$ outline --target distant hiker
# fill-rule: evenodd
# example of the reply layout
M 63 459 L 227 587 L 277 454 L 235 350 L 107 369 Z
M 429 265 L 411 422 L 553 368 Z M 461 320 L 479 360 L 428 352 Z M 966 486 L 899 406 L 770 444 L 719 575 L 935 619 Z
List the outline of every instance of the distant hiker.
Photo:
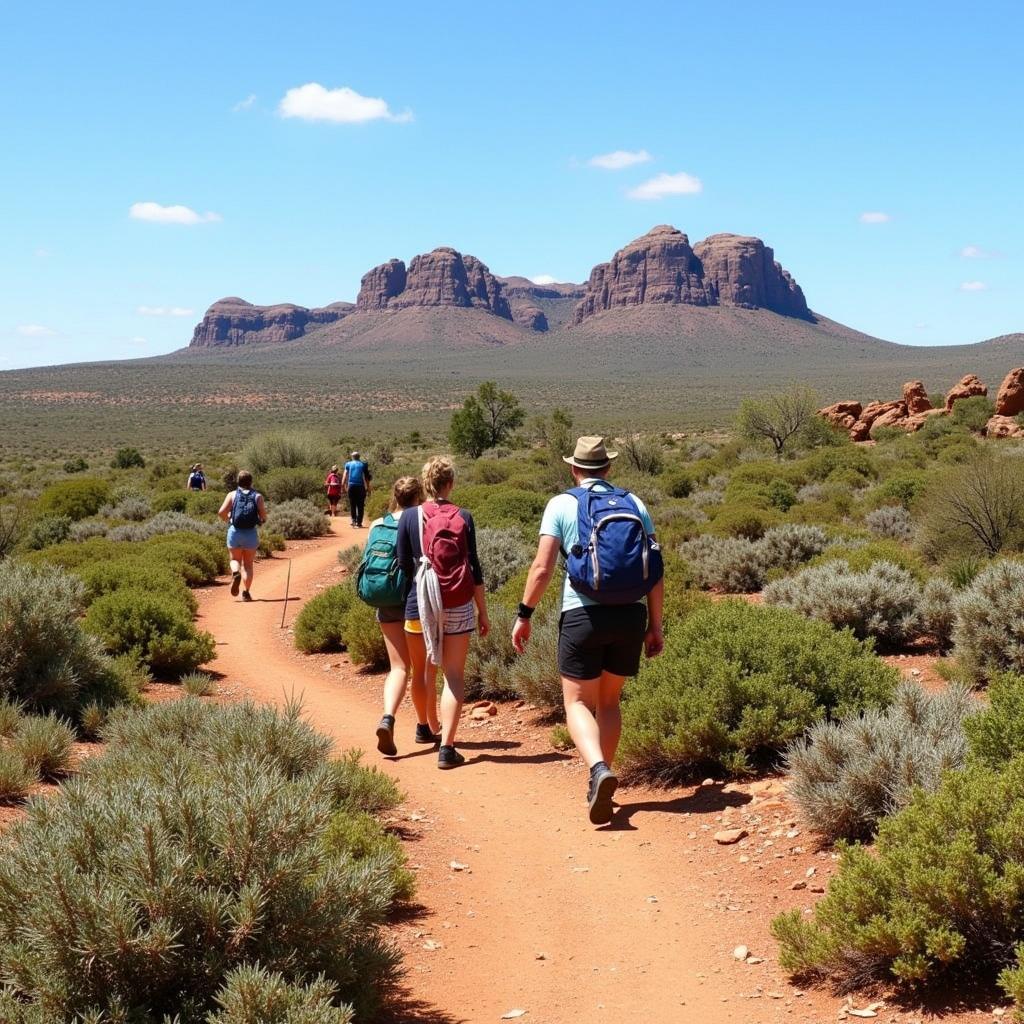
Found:
M 367 463 L 361 459 L 358 451 L 353 451 L 349 462 L 345 464 L 342 480 L 343 489 L 347 491 L 351 517 L 351 523 L 353 527 L 361 528 L 363 524 L 366 497 L 370 492 L 370 483 L 372 478 Z
M 415 742 L 419 744 L 437 744 L 441 739 L 437 711 L 436 671 L 432 670 L 427 682 L 425 659 L 411 660 L 404 626 L 407 595 L 412 581 L 400 568 L 398 556 L 399 523 L 407 516 L 415 518 L 423 498 L 422 486 L 416 477 L 406 476 L 398 479 L 393 486 L 389 512 L 371 524 L 364 554 L 357 573 L 357 594 L 362 600 L 376 609 L 376 617 L 385 640 L 390 670 L 384 684 L 383 700 L 384 714 L 377 729 L 377 747 L 386 757 L 398 754 L 394 739 L 395 718 L 404 697 L 411 670 L 411 697 L 417 716 Z
M 186 490 L 193 492 L 201 492 L 207 490 L 207 484 L 203 469 L 201 464 L 197 463 L 192 466 L 187 481 Z
M 478 627 L 481 636 L 486 636 L 490 629 L 481 567 L 477 555 L 475 529 L 471 514 L 449 500 L 455 481 L 454 465 L 448 457 L 433 457 L 423 466 L 422 481 L 428 500 L 415 511 L 403 514 L 398 527 L 398 563 L 409 580 L 416 580 L 409 588 L 405 609 L 405 632 L 414 674 L 439 665 L 443 670 L 445 682 L 441 700 L 441 737 L 438 760 L 440 769 L 457 768 L 466 760 L 454 747 L 455 736 L 464 697 L 464 674 L 471 636 Z
M 329 508 L 329 515 L 335 518 L 338 514 L 337 506 L 343 490 L 342 479 L 340 474 L 338 465 L 333 465 L 330 470 L 325 479 L 325 487 Z
M 243 601 L 252 601 L 250 590 L 254 573 L 254 558 L 259 546 L 258 527 L 266 521 L 266 509 L 263 496 L 252 488 L 252 473 L 243 469 L 237 476 L 237 489 L 227 494 L 218 512 L 219 517 L 229 524 L 227 535 L 227 546 L 230 552 L 232 577 L 231 594 L 237 596 L 241 584 Z
M 512 635 L 513 647 L 522 654 L 530 638 L 531 617 L 552 579 L 560 551 L 567 561 L 559 627 L 558 657 L 568 730 L 591 772 L 587 796 L 590 822 L 604 825 L 612 819 L 612 798 L 619 782 L 611 768 L 621 733 L 620 695 L 625 679 L 638 673 L 642 649 L 651 658 L 662 652 L 663 563 L 649 513 L 639 498 L 606 482 L 613 461 L 619 453 L 607 451 L 602 437 L 580 437 L 572 456 L 562 458 L 570 467 L 576 487 L 549 500 L 541 521 L 538 551 L 530 570 Z

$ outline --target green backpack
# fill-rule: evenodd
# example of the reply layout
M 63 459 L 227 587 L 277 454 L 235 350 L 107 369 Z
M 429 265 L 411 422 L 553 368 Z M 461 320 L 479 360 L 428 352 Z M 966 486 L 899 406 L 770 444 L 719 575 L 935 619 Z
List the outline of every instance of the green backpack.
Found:
M 371 528 L 364 553 L 357 572 L 356 594 L 365 603 L 375 608 L 392 607 L 404 604 L 406 597 L 406 578 L 398 564 L 397 548 L 398 522 L 389 512 L 382 521 Z

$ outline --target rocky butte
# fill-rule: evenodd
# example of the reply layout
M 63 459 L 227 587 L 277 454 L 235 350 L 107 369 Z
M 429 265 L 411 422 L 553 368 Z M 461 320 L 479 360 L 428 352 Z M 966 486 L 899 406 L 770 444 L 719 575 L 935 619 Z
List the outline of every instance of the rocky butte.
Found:
M 577 326 L 596 314 L 612 309 L 644 305 L 729 306 L 750 309 L 767 309 L 782 315 L 813 320 L 801 289 L 774 258 L 773 251 L 757 238 L 726 234 L 715 234 L 691 247 L 687 235 L 672 226 L 662 224 L 618 251 L 608 263 L 599 264 L 592 270 L 584 295 L 575 310 L 573 321 Z
M 194 331 L 190 347 L 207 347 L 289 342 L 303 336 L 310 327 L 333 323 L 350 314 L 355 308 L 352 303 L 339 302 L 320 308 L 311 309 L 287 303 L 269 306 L 258 306 L 237 297 L 226 297 L 211 305 Z

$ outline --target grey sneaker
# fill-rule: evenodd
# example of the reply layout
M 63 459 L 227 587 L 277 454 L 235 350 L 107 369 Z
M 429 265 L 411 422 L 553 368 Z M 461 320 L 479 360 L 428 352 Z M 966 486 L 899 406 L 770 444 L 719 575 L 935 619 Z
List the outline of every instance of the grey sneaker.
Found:
M 241 581 L 241 572 L 235 572 L 232 576 L 232 580 L 230 592 L 233 597 L 237 596 L 239 592 Z
M 394 719 L 388 715 L 384 715 L 376 731 L 378 751 L 387 756 L 396 756 L 398 752 L 395 744 L 393 735 L 394 731 Z
M 440 743 L 441 739 L 440 733 L 434 733 L 428 724 L 421 723 L 417 723 L 415 735 L 415 743 L 427 745 Z
M 589 820 L 596 825 L 601 825 L 609 823 L 613 816 L 612 798 L 616 791 L 618 784 L 618 779 L 610 769 L 603 769 L 591 778 L 588 791 L 588 798 Z
M 465 757 L 456 750 L 454 746 L 441 746 L 439 750 L 438 759 L 438 769 L 447 770 L 459 767 L 465 763 Z

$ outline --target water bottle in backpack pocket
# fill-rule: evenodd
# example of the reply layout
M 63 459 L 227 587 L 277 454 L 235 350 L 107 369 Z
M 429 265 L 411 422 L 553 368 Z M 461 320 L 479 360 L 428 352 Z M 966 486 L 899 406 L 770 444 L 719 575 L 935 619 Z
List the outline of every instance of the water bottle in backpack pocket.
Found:
M 596 485 L 571 489 L 569 493 L 576 497 L 578 504 L 578 541 L 566 555 L 566 568 L 570 585 L 577 592 L 601 604 L 617 605 L 634 603 L 646 596 L 663 577 L 663 560 L 659 545 L 648 532 L 644 519 L 632 495 L 620 488 L 595 489 Z
M 257 527 L 260 523 L 258 503 L 259 494 L 254 490 L 244 491 L 240 488 L 236 490 L 232 504 L 230 519 L 230 524 L 238 529 L 251 529 Z
M 397 550 L 398 522 L 389 512 L 382 521 L 371 528 L 362 559 L 357 571 L 356 589 L 358 597 L 367 604 L 374 608 L 394 607 L 404 604 L 407 589 L 405 576 L 398 564 Z

